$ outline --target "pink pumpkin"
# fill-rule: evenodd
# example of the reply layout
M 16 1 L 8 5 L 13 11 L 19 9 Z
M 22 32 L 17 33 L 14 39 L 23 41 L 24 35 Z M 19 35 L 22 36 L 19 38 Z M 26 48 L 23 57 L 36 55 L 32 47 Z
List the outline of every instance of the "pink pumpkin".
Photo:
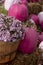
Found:
M 23 53 L 27 53 L 25 54 L 30 53 L 31 53 L 35 50 L 38 43 L 37 42 L 37 37 L 38 39 L 37 32 L 34 30 L 36 29 L 30 28 L 26 28 L 25 32 L 25 36 L 23 40 L 21 40 L 18 50 L 19 51 Z
M 34 14 L 30 14 L 30 19 L 32 19 L 37 26 L 39 24 L 39 20 L 38 16 Z
M 21 4 L 17 3 L 19 4 L 13 4 L 10 8 L 8 12 L 8 16 L 11 16 L 21 21 L 23 21 L 27 20 L 28 16 L 28 10 L 27 6 L 23 5 L 25 4 Z

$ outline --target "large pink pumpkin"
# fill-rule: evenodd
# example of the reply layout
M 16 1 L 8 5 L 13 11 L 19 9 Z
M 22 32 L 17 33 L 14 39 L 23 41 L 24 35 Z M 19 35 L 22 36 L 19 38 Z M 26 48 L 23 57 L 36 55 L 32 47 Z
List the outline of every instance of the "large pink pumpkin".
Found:
M 27 53 L 25 54 L 30 53 L 31 53 L 35 50 L 38 43 L 37 42 L 38 36 L 36 31 L 34 30 L 36 29 L 30 28 L 26 28 L 25 33 L 25 35 L 24 40 L 21 40 L 18 50 L 19 51 L 23 53 Z
M 23 21 L 27 20 L 28 16 L 28 10 L 27 6 L 23 5 L 25 4 L 21 4 L 17 3 L 19 4 L 13 4 L 10 8 L 8 12 L 8 16 L 11 16 L 21 21 Z

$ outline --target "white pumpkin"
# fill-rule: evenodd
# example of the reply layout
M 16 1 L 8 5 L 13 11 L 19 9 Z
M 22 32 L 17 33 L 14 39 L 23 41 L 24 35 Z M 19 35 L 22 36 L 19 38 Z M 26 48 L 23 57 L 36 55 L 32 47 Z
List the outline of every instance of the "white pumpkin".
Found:
M 13 4 L 20 2 L 20 0 L 5 0 L 4 4 L 4 8 L 7 10 L 9 10 L 10 6 Z
M 39 47 L 42 51 L 43 49 L 43 41 L 39 44 Z
M 43 11 L 38 14 L 40 25 L 42 23 L 43 19 Z

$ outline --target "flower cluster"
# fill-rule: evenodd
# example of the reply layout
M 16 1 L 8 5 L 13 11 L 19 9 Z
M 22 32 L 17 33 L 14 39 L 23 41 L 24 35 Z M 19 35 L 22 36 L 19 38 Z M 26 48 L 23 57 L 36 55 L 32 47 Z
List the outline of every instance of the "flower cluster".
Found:
M 0 41 L 8 42 L 7 41 L 11 42 L 9 41 L 14 42 L 18 39 L 23 38 L 24 32 L 23 26 L 22 22 L 18 20 L 8 16 L 6 16 L 2 14 L 0 14 Z

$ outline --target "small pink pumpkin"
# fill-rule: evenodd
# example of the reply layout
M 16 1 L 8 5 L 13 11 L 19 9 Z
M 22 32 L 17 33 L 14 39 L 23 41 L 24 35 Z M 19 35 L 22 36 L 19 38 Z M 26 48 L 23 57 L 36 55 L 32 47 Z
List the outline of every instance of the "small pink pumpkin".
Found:
M 37 26 L 39 24 L 39 20 L 38 16 L 34 14 L 30 14 L 30 19 L 32 19 Z

